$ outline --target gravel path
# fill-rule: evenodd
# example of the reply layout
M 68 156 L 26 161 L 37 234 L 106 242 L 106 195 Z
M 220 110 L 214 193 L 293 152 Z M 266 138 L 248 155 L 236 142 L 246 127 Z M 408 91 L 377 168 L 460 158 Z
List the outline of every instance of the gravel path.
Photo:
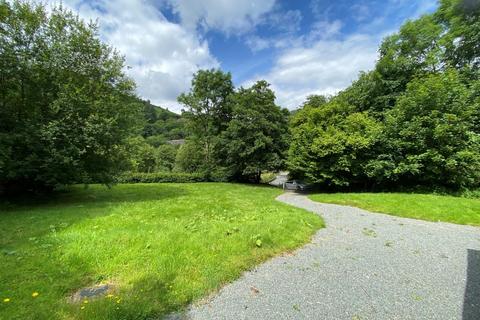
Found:
M 353 207 L 315 203 L 305 196 L 292 193 L 284 193 L 277 200 L 320 214 L 325 220 L 327 227 L 316 234 L 311 243 L 298 250 L 294 254 L 275 258 L 246 273 L 237 281 L 226 286 L 216 295 L 191 307 L 186 316 L 190 319 L 345 319 L 353 320 L 376 319 L 446 319 L 480 320 L 480 228 L 443 223 L 435 223 L 370 213 Z

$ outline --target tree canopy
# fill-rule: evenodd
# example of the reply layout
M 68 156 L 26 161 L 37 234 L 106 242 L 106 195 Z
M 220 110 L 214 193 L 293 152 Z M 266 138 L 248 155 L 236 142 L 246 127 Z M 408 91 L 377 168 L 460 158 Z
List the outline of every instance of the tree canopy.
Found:
M 48 189 L 64 184 L 93 181 L 107 183 L 111 182 L 115 173 L 122 169 L 125 163 L 124 140 L 135 131 L 141 108 L 134 94 L 134 84 L 123 72 L 124 60 L 117 52 L 99 40 L 97 26 L 92 23 L 86 23 L 70 12 L 59 7 L 49 12 L 41 5 L 18 1 L 9 2 L 1 0 L 0 5 L 0 106 L 0 186 L 4 189 Z
M 452 188 L 474 187 L 480 185 L 480 133 L 479 118 L 480 102 L 479 97 L 480 27 L 480 8 L 467 1 L 453 0 L 442 0 L 436 12 L 405 23 L 398 33 L 385 38 L 379 49 L 380 57 L 374 69 L 364 73 L 346 89 L 326 102 L 317 103 L 318 107 L 312 107 L 311 99 L 307 100 L 291 121 L 292 140 L 290 146 L 288 161 L 290 169 L 295 176 L 308 179 L 313 182 L 330 186 L 438 186 Z
M 259 81 L 249 88 L 240 88 L 236 91 L 231 80 L 231 75 L 218 70 L 201 70 L 194 75 L 192 82 L 192 88 L 189 93 L 180 95 L 178 99 L 187 108 L 183 114 L 187 120 L 187 126 L 190 130 L 189 150 L 199 152 L 204 161 L 194 166 L 205 171 L 214 180 L 230 180 L 259 182 L 261 170 L 268 170 L 277 169 L 282 166 L 287 143 L 287 134 L 288 128 L 287 121 L 288 111 L 282 109 L 275 104 L 275 96 L 273 92 L 265 81 Z M 197 145 L 202 147 L 194 147 L 192 143 Z

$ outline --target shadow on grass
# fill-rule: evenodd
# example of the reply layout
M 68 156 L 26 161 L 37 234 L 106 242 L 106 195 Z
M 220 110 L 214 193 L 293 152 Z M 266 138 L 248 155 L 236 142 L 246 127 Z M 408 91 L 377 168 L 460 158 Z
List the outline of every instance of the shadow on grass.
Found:
M 467 277 L 467 281 L 464 298 L 463 313 L 462 320 L 480 320 L 480 251 L 476 250 L 468 249 L 468 254 Z
M 16 210 L 31 207 L 39 208 L 65 206 L 86 205 L 93 205 L 98 206 L 129 202 L 129 203 L 157 200 L 162 200 L 186 195 L 188 191 L 180 186 L 165 184 L 125 184 L 123 185 L 116 185 L 110 188 L 101 185 L 87 186 L 87 187 L 78 185 L 69 187 L 64 190 L 58 191 L 48 195 L 40 196 L 22 196 L 6 198 L 0 196 L 0 212 Z

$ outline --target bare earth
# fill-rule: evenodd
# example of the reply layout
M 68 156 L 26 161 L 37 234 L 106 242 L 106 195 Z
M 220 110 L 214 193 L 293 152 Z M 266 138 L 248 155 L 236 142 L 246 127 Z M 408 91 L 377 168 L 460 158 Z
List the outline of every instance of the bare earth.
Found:
M 302 194 L 284 193 L 277 200 L 317 213 L 325 219 L 327 227 L 319 231 L 309 244 L 290 255 L 275 258 L 245 274 L 237 281 L 224 287 L 218 294 L 193 306 L 180 318 L 201 319 L 345 319 L 353 320 L 374 319 L 451 319 L 474 320 L 480 319 L 480 228 L 443 223 L 435 223 L 370 213 L 353 207 L 315 203 Z

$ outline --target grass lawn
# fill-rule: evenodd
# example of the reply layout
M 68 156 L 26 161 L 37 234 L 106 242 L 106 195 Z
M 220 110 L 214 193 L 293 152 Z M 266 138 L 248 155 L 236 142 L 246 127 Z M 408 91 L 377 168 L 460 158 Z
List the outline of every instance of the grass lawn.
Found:
M 193 184 L 150 184 L 118 185 L 110 190 L 102 186 L 94 185 L 86 189 L 80 186 L 72 187 L 70 191 L 46 202 L 33 204 L 0 203 L 0 319 L 150 319 L 180 309 L 192 301 L 212 292 L 236 278 L 244 271 L 274 255 L 293 249 L 305 243 L 323 223 L 318 216 L 275 201 L 281 190 L 258 186 L 214 183 Z M 69 297 L 80 288 L 107 282 L 115 285 L 114 296 L 75 304 L 69 303 Z
M 376 212 L 380 212 L 392 215 L 410 218 L 432 221 L 441 221 L 462 224 L 480 226 L 480 199 L 472 199 L 459 197 L 428 194 L 392 193 L 336 193 L 332 194 L 314 194 L 309 196 L 313 201 L 353 206 Z

